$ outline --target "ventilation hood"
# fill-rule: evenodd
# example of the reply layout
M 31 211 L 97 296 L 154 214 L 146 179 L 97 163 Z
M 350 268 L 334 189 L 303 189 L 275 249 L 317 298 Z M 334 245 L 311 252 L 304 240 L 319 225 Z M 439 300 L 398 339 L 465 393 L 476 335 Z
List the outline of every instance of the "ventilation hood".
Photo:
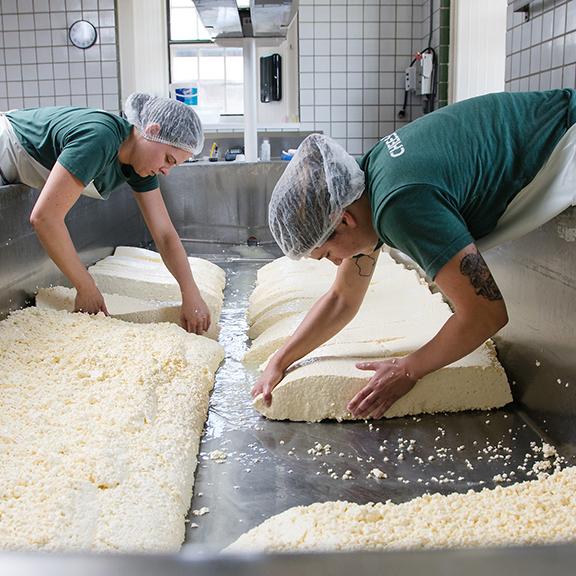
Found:
M 254 37 L 285 38 L 289 26 L 297 12 L 298 0 L 250 0 L 249 8 L 238 8 L 236 0 L 194 0 L 197 11 L 203 24 L 214 39 L 227 38 Z

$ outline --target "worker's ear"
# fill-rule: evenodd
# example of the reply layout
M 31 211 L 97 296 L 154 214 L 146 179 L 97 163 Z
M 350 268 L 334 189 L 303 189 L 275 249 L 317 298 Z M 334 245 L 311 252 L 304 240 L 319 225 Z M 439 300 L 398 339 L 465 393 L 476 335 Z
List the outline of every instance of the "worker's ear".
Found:
M 355 217 L 350 211 L 346 210 L 345 211 L 342 216 L 341 222 L 340 226 L 341 225 L 352 229 L 357 227 L 358 223 L 357 219 Z
M 147 136 L 151 136 L 153 137 L 158 135 L 160 131 L 160 124 L 156 123 L 151 123 L 153 124 L 148 124 L 145 129 L 145 135 Z

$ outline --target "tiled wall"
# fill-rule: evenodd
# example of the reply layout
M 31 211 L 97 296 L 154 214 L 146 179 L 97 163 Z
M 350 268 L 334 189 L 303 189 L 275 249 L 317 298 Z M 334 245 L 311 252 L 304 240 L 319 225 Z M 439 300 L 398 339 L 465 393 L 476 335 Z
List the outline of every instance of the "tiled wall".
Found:
M 116 40 L 116 24 L 114 0 L 0 0 L 0 110 L 27 107 L 59 105 L 72 105 L 98 107 L 117 112 L 119 108 L 118 63 Z M 68 28 L 75 20 L 85 19 L 94 24 L 98 32 L 98 40 L 94 46 L 86 50 L 73 47 L 68 38 Z
M 531 3 L 527 22 L 523 13 L 513 13 L 512 0 L 508 0 L 507 35 L 506 90 L 511 91 L 544 90 L 565 87 L 576 88 L 576 0 L 541 0 Z
M 303 130 L 321 130 L 339 140 L 351 154 L 359 154 L 367 150 L 383 136 L 422 114 L 421 97 L 410 95 L 405 118 L 397 117 L 404 101 L 404 71 L 417 51 L 427 47 L 429 32 L 430 3 L 433 3 L 433 46 L 441 57 L 443 42 L 445 50 L 444 65 L 440 64 L 438 104 L 444 103 L 442 87 L 447 81 L 447 0 L 300 0 L 299 16 L 300 70 L 300 109 Z M 115 0 L 0 0 L 0 110 L 32 106 L 71 105 L 100 107 L 113 111 L 119 110 L 119 88 Z M 67 32 L 70 23 L 82 18 L 94 22 L 99 35 L 97 44 L 85 51 L 70 45 Z
M 361 154 L 375 144 L 379 138 L 394 131 L 397 127 L 421 114 L 421 100 L 419 96 L 411 96 L 404 120 L 397 117 L 404 100 L 404 70 L 410 63 L 416 51 L 423 49 L 428 40 L 430 0 L 300 0 L 299 17 L 300 81 L 300 100 L 301 122 L 304 130 L 320 130 L 336 139 L 352 154 Z M 434 0 L 433 46 L 440 43 L 440 0 Z

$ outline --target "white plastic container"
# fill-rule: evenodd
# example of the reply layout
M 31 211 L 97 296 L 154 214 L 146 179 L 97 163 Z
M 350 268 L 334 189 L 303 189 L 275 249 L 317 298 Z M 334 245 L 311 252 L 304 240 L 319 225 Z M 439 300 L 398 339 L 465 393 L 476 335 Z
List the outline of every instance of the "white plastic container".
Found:
M 261 145 L 261 149 L 260 158 L 261 161 L 266 162 L 270 161 L 270 144 L 268 139 L 264 139 Z

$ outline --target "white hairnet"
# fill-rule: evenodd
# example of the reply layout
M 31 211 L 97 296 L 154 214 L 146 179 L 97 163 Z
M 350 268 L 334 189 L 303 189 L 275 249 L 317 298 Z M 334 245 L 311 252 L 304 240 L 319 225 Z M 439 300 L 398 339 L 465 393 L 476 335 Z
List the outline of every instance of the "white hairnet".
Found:
M 134 93 L 128 97 L 125 106 L 125 111 L 128 121 L 136 127 L 147 140 L 159 142 L 176 147 L 197 155 L 203 148 L 204 138 L 200 119 L 191 107 L 173 99 L 153 96 L 143 93 Z M 158 124 L 160 128 L 158 134 L 152 134 L 146 133 L 146 128 L 152 124 Z
M 313 249 L 323 244 L 335 230 L 346 208 L 361 196 L 364 190 L 365 181 L 364 174 L 354 158 L 345 151 L 338 143 L 326 136 L 319 134 L 310 134 L 300 145 L 274 188 L 270 202 L 268 217 L 270 230 L 284 254 L 292 258 L 308 256 Z

